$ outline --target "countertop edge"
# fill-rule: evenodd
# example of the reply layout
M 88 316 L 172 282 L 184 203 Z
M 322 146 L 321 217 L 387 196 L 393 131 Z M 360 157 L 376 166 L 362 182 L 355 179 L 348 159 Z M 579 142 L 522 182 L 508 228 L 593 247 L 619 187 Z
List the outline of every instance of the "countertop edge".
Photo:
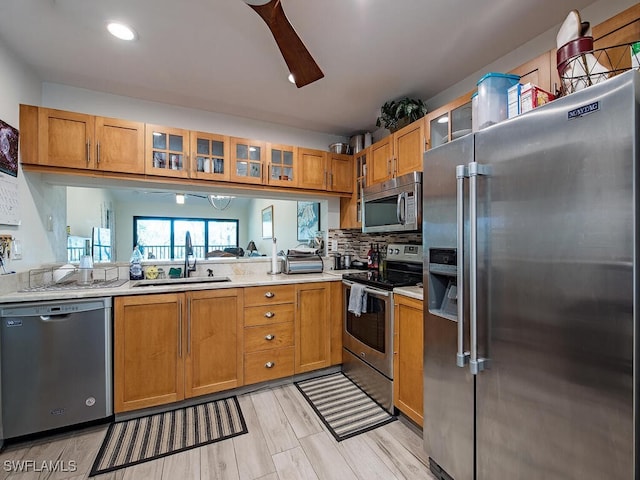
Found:
M 321 274 L 313 273 L 291 275 L 281 274 L 274 275 L 268 274 L 234 275 L 227 275 L 231 281 L 217 283 L 213 282 L 135 287 L 131 287 L 132 280 L 119 287 L 82 289 L 56 290 L 31 292 L 19 291 L 0 295 L 0 304 L 26 302 L 61 300 L 59 301 L 87 298 L 137 295 L 223 289 L 285 284 L 302 284 L 307 283 L 341 281 L 341 274 L 326 272 Z

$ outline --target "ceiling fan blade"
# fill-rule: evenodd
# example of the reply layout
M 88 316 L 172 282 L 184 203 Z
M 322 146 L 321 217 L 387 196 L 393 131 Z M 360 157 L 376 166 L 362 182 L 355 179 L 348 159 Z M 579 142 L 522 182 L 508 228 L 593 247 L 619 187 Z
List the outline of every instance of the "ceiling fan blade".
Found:
M 250 7 L 256 11 L 265 22 L 270 30 L 294 79 L 295 83 L 298 88 L 305 86 L 324 77 L 324 75 L 299 37 L 290 23 L 286 16 L 279 0 L 272 0 L 267 3 L 262 5 L 257 5 L 248 3 Z

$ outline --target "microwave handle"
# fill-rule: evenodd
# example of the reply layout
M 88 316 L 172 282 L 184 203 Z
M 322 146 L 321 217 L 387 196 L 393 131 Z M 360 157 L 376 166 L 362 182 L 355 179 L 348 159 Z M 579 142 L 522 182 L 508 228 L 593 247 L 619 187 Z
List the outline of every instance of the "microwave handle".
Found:
M 405 214 L 406 206 L 406 192 L 401 192 L 403 193 L 398 194 L 397 201 L 397 220 L 400 225 L 404 225 L 406 221 L 406 212 Z

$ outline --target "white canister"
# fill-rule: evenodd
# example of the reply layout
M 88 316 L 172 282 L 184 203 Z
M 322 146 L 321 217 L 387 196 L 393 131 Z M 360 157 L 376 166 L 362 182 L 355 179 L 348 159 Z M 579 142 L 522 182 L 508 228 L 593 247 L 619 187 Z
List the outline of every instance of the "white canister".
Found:
M 372 142 L 372 135 L 370 132 L 366 132 L 364 135 L 364 148 L 371 146 Z

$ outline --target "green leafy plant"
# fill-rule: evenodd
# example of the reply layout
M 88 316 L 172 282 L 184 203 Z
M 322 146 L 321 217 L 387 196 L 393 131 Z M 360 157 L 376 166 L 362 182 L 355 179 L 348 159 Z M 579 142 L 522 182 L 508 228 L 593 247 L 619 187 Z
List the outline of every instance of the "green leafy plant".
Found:
M 377 119 L 376 126 L 383 126 L 393 132 L 400 127 L 410 123 L 422 117 L 426 114 L 427 110 L 426 106 L 422 100 L 405 97 L 399 100 L 386 102 L 381 108 L 381 114 Z

